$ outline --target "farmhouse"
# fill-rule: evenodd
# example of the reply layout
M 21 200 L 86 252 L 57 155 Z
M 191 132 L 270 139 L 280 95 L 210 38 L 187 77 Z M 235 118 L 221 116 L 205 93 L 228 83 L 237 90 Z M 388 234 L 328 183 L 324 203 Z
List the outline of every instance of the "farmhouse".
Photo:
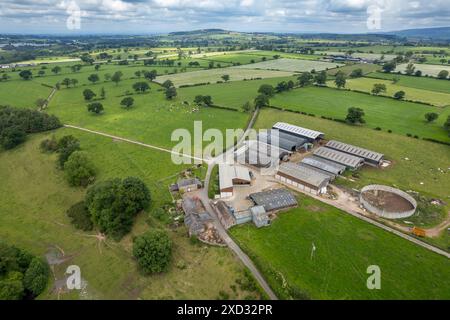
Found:
M 355 146 L 334 140 L 330 140 L 326 145 L 326 147 L 352 155 L 363 158 L 365 163 L 374 166 L 379 166 L 385 155 L 369 150 L 365 149 Z
M 304 191 L 318 195 L 326 192 L 326 188 L 332 177 L 327 174 L 319 172 L 317 169 L 313 169 L 306 166 L 302 166 L 294 163 L 284 163 L 281 164 L 275 177 L 282 182 Z
M 352 170 L 358 169 L 360 167 L 364 164 L 364 159 L 356 156 L 325 147 L 320 147 L 313 152 L 314 155 L 323 159 L 329 160 L 343 165 Z
M 270 130 L 265 133 L 260 133 L 258 136 L 258 141 L 263 142 L 267 144 L 278 146 L 282 149 L 287 150 L 293 152 L 297 151 L 305 147 L 308 142 L 307 139 L 288 134 L 284 132 L 277 130 Z
M 332 174 L 336 176 L 340 175 L 344 172 L 346 168 L 345 166 L 332 161 L 327 160 L 319 157 L 313 156 L 309 156 L 311 157 L 306 157 L 300 162 L 303 164 L 322 170 L 323 172 L 327 172 Z
M 286 123 L 282 122 L 277 122 L 272 128 L 288 134 L 292 136 L 299 137 L 307 140 L 308 142 L 313 143 L 317 142 L 322 139 L 324 138 L 324 133 L 300 127 Z
M 250 194 L 249 197 L 254 203 L 257 206 L 263 206 L 266 212 L 274 211 L 292 207 L 297 206 L 297 201 L 293 195 L 286 189 L 275 189 L 266 191 Z
M 225 164 L 219 164 L 219 180 L 220 194 L 221 198 L 231 197 L 233 194 L 233 190 L 234 186 L 239 185 L 251 185 L 251 179 L 249 170 L 246 168 L 241 166 Z

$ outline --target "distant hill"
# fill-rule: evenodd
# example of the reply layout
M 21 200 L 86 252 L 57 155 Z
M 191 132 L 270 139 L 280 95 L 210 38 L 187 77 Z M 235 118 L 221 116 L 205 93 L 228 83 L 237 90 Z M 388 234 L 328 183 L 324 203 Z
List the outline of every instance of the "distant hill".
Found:
M 173 32 L 169 33 L 169 35 L 179 36 L 182 35 L 198 35 L 217 34 L 225 34 L 230 32 L 222 29 L 200 29 L 198 30 L 185 31 Z
M 391 34 L 412 39 L 416 38 L 418 39 L 422 38 L 422 39 L 445 40 L 450 40 L 450 27 L 439 27 L 437 28 L 410 29 L 390 32 L 387 34 Z

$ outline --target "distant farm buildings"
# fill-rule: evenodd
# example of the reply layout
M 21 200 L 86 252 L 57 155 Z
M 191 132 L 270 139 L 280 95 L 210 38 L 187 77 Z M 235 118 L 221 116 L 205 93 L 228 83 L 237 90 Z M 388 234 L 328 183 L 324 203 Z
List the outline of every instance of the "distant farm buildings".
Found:
M 318 157 L 314 156 L 308 156 L 310 157 L 306 157 L 300 162 L 303 164 L 311 167 L 316 168 L 324 172 L 325 173 L 329 173 L 335 176 L 336 176 L 340 175 L 344 173 L 346 168 L 344 165 Z

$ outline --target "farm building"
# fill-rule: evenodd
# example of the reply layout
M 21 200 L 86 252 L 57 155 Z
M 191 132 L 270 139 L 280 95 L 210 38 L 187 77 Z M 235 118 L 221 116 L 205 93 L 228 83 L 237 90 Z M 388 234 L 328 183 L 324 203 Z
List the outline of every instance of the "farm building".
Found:
M 200 180 L 196 178 L 191 178 L 189 179 L 182 179 L 177 182 L 176 186 L 177 191 L 184 192 L 189 192 L 197 190 L 201 188 L 202 186 L 202 184 Z
M 348 144 L 339 141 L 331 140 L 326 145 L 326 147 L 352 155 L 363 158 L 365 163 L 371 165 L 375 166 L 379 166 L 384 157 L 384 155 L 380 153 L 369 150 Z
M 252 221 L 252 216 L 250 211 L 249 210 L 245 210 L 243 211 L 233 211 L 233 215 L 237 225 L 245 223 Z
M 234 186 L 239 185 L 251 185 L 251 179 L 249 170 L 246 168 L 241 166 L 225 164 L 219 164 L 219 179 L 220 195 L 222 198 L 229 197 L 233 196 L 233 190 Z
M 263 206 L 255 206 L 249 209 L 252 215 L 252 220 L 256 227 L 259 228 L 264 226 L 268 226 L 270 224 L 270 220 L 266 211 Z
M 321 174 L 328 176 L 330 179 L 330 181 L 335 179 L 338 176 L 334 174 L 315 167 L 310 166 L 301 162 L 297 164 L 297 165 L 306 169 L 307 170 L 312 170 Z
M 274 189 L 272 190 L 266 191 L 250 194 L 249 196 L 256 206 L 263 206 L 266 212 L 268 212 L 293 207 L 297 205 L 297 201 L 293 195 L 286 189 Z
M 232 212 L 232 209 L 223 201 L 219 200 L 215 206 L 217 213 L 219 219 L 222 225 L 227 229 L 235 225 L 236 225 L 236 221 Z
M 268 168 L 279 163 L 280 160 L 285 161 L 289 158 L 291 152 L 265 143 L 261 141 L 253 140 L 249 140 L 251 141 L 246 141 L 244 146 L 243 146 L 235 152 L 235 160 L 242 164 L 246 164 L 254 166 L 260 168 Z
M 324 138 L 324 133 L 305 128 L 297 126 L 282 122 L 278 122 L 271 128 L 276 129 L 277 129 L 282 132 L 289 134 L 289 135 L 299 137 L 305 139 L 309 142 L 312 143 L 317 142 L 322 139 Z
M 331 176 L 327 174 L 319 172 L 317 169 L 313 169 L 306 166 L 302 166 L 294 163 L 284 163 L 281 164 L 275 177 L 277 179 L 281 181 L 298 189 L 311 193 L 318 195 L 319 194 L 326 193 L 326 188 L 331 179 Z
M 280 148 L 286 150 L 294 152 L 303 148 L 308 143 L 307 139 L 287 134 L 278 130 L 268 130 L 267 132 L 263 132 L 258 135 L 258 141 L 268 144 L 275 144 Z
M 359 157 L 354 156 L 349 154 L 332 149 L 325 147 L 320 147 L 312 153 L 317 157 L 335 162 L 345 166 L 352 170 L 358 169 L 360 167 L 364 164 L 364 159 Z
M 185 213 L 184 224 L 188 227 L 189 231 L 189 235 L 197 235 L 205 230 L 205 223 L 212 221 L 211 217 L 210 217 L 201 201 L 197 198 L 185 197 L 182 202 L 182 208 Z
M 332 161 L 327 160 L 319 157 L 313 156 L 309 156 L 311 157 L 306 157 L 300 162 L 311 167 L 313 167 L 321 170 L 325 172 L 328 172 L 336 176 L 339 175 L 343 174 L 346 168 L 345 166 Z

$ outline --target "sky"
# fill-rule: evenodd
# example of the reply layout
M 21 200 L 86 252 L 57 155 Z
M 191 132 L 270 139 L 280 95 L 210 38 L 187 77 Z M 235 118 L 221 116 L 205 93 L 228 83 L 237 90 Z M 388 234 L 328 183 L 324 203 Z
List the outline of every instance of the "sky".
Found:
M 358 33 L 400 30 L 414 28 L 450 26 L 450 11 L 449 0 L 292 0 L 75 0 L 0 0 L 0 33 L 23 33 L 84 34 L 95 33 L 148 34 L 211 28 L 219 28 L 236 31 L 282 32 L 301 33 L 305 32 Z

